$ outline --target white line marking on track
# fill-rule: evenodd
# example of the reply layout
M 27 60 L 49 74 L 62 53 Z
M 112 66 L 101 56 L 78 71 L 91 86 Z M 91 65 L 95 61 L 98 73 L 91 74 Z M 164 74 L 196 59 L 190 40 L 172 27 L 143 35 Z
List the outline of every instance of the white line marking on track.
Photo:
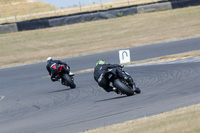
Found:
M 0 96 L 0 101 L 2 101 L 5 97 L 6 96 Z

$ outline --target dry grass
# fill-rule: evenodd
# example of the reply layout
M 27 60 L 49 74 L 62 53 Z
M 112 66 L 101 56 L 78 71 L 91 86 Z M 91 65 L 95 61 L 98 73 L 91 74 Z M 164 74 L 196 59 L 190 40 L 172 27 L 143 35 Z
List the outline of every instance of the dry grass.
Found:
M 193 7 L 181 9 L 167 11 L 139 14 L 133 16 L 129 16 L 105 20 L 90 22 L 76 24 L 52 28 L 29 31 L 0 35 L 0 57 L 1 63 L 0 67 L 6 67 L 6 66 L 22 64 L 27 63 L 44 61 L 48 56 L 52 56 L 56 58 L 60 58 L 76 56 L 105 51 L 142 45 L 160 42 L 200 36 L 200 26 L 200 19 L 199 15 L 200 9 L 198 5 L 197 7 Z
M 52 10 L 56 9 L 55 8 L 55 7 L 45 3 L 36 1 L 22 0 L 0 0 L 0 18 L 4 19 L 0 21 L 0 23 L 9 22 L 14 22 L 15 20 L 14 16 L 16 15 L 17 17 L 17 21 L 27 20 L 40 17 L 42 17 L 38 15 L 37 17 L 30 16 L 32 15 L 30 14 L 44 12 Z M 27 15 L 26 17 L 20 18 L 21 15 Z M 13 17 L 10 21 L 9 17 Z M 46 15 L 47 18 L 50 15 Z
M 146 59 L 144 60 L 134 61 L 124 64 L 126 65 L 130 65 L 134 64 L 138 65 L 138 64 L 142 65 L 147 64 L 149 63 L 150 65 L 152 62 L 157 63 L 172 61 L 179 59 L 183 59 L 184 61 L 184 59 L 197 56 L 198 58 L 200 55 L 200 50 L 195 50 L 193 51 L 192 51 L 181 53 L 169 55 L 158 57 Z
M 101 4 L 99 3 L 94 3 L 90 5 L 87 5 L 81 6 L 81 8 L 78 6 L 66 8 L 62 9 L 56 8 L 48 4 L 41 2 L 32 1 L 28 0 L 1 0 L 3 1 L 0 0 L 0 16 L 1 20 L 0 23 L 11 22 L 27 20 L 40 18 L 45 17 L 55 16 L 66 15 L 75 13 L 92 11 L 101 10 L 107 10 L 107 9 L 119 7 L 131 5 L 135 5 L 149 3 L 159 1 L 163 1 L 161 0 L 117 0 L 109 2 L 105 2 Z M 17 20 L 15 20 L 15 19 L 15 14 L 16 12 Z M 26 15 L 22 17 L 21 15 Z
M 13 3 L 17 3 L 28 2 L 28 0 L 0 0 L 0 5 L 8 5 Z
M 119 124 L 117 124 L 97 129 L 89 131 L 83 132 L 86 133 L 134 133 L 132 132 L 139 133 L 199 133 L 200 131 L 200 125 L 199 127 L 200 119 L 200 105 L 193 105 L 193 106 L 182 108 L 172 111 L 149 117 L 145 117 L 140 119 L 129 121 Z
M 108 7 L 106 8 L 113 7 L 120 7 L 130 5 L 137 5 L 150 3 L 155 2 L 162 1 L 164 0 L 114 0 L 116 1 L 112 1 L 103 3 L 104 7 Z

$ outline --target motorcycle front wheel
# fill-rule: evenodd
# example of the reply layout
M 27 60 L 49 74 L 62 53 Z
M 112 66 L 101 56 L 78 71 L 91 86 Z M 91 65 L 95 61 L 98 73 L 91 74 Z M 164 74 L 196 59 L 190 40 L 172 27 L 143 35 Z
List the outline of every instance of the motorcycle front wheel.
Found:
M 74 82 L 71 77 L 67 74 L 64 74 L 63 77 L 64 79 L 70 87 L 71 89 L 76 88 L 76 86 Z

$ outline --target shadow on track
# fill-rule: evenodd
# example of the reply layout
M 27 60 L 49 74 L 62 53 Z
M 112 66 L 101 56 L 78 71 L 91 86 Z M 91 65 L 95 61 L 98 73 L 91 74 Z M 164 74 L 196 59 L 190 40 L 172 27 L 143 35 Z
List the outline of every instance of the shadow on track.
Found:
M 66 88 L 68 89 L 57 90 L 49 92 L 49 93 L 62 92 L 70 90 L 74 90 L 70 88 Z
M 95 101 L 96 102 L 100 102 L 112 100 L 124 98 L 128 97 L 130 96 L 119 96 L 117 97 L 106 99 Z

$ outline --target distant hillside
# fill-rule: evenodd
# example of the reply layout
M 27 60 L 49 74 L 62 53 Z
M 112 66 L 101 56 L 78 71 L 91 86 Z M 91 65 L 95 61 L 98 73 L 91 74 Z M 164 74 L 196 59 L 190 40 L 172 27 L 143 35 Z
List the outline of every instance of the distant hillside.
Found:
M 27 2 L 29 0 L 0 0 L 0 4 L 2 5 L 16 3 L 23 2 Z
M 8 17 L 12 17 L 16 12 L 17 16 L 30 14 L 31 13 L 36 13 L 40 12 L 49 11 L 55 8 L 55 7 L 46 3 L 42 2 L 35 1 L 31 0 L 0 0 L 0 18 L 4 18 L 5 16 Z
M 154 2 L 159 1 L 163 1 L 161 0 L 118 0 L 107 2 L 102 3 L 100 7 L 100 4 L 98 3 L 94 3 L 90 5 L 84 5 L 80 7 L 79 6 L 75 7 L 72 7 L 64 9 L 55 8 L 55 7 L 46 3 L 37 1 L 29 0 L 0 0 L 0 24 L 5 23 L 28 20 L 41 18 L 46 17 L 64 15 L 71 14 L 75 13 L 91 11 L 106 10 L 112 8 L 121 7 L 131 5 L 136 5 Z

